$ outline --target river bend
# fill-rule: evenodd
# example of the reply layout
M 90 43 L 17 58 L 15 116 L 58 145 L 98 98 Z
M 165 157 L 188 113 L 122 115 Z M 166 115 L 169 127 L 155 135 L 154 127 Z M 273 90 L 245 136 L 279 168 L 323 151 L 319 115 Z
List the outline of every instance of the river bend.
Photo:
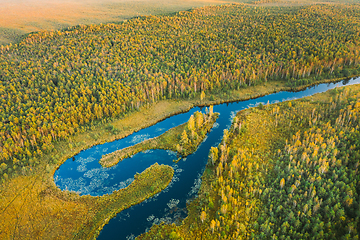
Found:
M 120 162 L 111 168 L 104 168 L 98 163 L 102 155 L 110 153 L 123 148 L 131 146 L 150 138 L 157 137 L 171 128 L 186 122 L 194 112 L 205 110 L 195 106 L 190 111 L 170 117 L 154 125 L 134 133 L 125 138 L 94 146 L 81 152 L 68 160 L 55 172 L 54 180 L 59 189 L 74 191 L 82 195 L 100 196 L 128 186 L 134 179 L 134 175 L 143 171 L 154 163 L 170 165 L 174 170 L 174 177 L 166 189 L 141 203 L 121 212 L 106 224 L 97 239 L 133 239 L 147 230 L 154 224 L 162 222 L 170 223 L 186 217 L 186 202 L 195 197 L 201 185 L 201 178 L 206 165 L 210 148 L 218 145 L 222 138 L 224 130 L 229 128 L 236 113 L 241 110 L 256 106 L 260 103 L 274 103 L 301 98 L 325 91 L 340 86 L 360 83 L 360 77 L 335 83 L 320 84 L 298 92 L 290 92 L 284 91 L 249 100 L 215 105 L 214 112 L 219 112 L 220 115 L 213 128 L 195 152 L 175 164 L 172 160 L 177 158 L 176 153 L 163 150 L 151 150 L 137 154 Z

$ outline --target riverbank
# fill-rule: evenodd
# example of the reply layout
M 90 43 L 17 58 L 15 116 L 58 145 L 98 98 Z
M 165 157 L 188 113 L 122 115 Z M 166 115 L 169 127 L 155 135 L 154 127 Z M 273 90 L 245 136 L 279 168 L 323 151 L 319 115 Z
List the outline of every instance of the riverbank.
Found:
M 97 198 L 86 196 L 80 197 L 77 193 L 62 192 L 55 185 L 53 179 L 54 172 L 64 161 L 82 150 L 94 145 L 124 137 L 132 133 L 180 112 L 184 112 L 197 105 L 208 105 L 219 102 L 243 100 L 283 90 L 290 90 L 284 82 L 273 82 L 253 87 L 249 87 L 232 92 L 231 96 L 222 94 L 213 96 L 214 100 L 210 100 L 211 96 L 207 96 L 200 102 L 200 98 L 188 100 L 164 100 L 149 106 L 140 108 L 140 111 L 129 114 L 123 118 L 110 123 L 120 131 L 115 135 L 107 129 L 108 123 L 103 123 L 96 126 L 90 131 L 70 137 L 69 141 L 57 143 L 53 151 L 39 159 L 40 164 L 34 168 L 24 169 L 15 177 L 10 179 L 0 187 L 1 195 L 1 211 L 2 215 L 1 224 L 2 228 L 1 237 L 6 239 L 10 236 L 21 238 L 35 235 L 50 238 L 85 238 L 92 238 L 91 233 L 98 234 L 93 231 L 95 225 L 89 220 L 98 215 L 96 229 L 100 229 L 107 222 L 100 219 L 100 215 L 108 220 L 113 214 L 108 215 L 99 213 L 105 208 L 101 207 L 106 202 L 118 201 L 114 194 Z M 158 184 L 164 187 L 169 182 L 165 181 Z M 171 179 L 169 175 L 164 179 Z M 81 235 L 76 234 L 80 231 Z
M 93 197 L 88 195 L 80 197 L 77 193 L 60 190 L 52 186 L 46 180 L 47 175 L 45 171 L 37 171 L 37 173 L 30 176 L 21 176 L 9 181 L 6 187 L 1 186 L 1 215 L 0 222 L 1 230 L 0 234 L 2 239 L 31 239 L 35 237 L 42 239 L 93 239 L 100 231 L 107 222 L 119 212 L 134 205 L 138 204 L 166 188 L 173 176 L 174 171 L 170 166 L 154 164 L 144 171 L 136 176 L 133 182 L 128 187 L 114 192 L 110 195 L 106 195 L 99 197 Z M 6 198 L 10 200 L 5 202 Z
M 55 152 L 61 153 L 63 156 L 57 160 L 52 157 L 51 159 L 57 162 L 57 168 L 53 169 L 53 173 L 57 170 L 59 166 L 69 158 L 90 147 L 112 141 L 124 138 L 142 129 L 146 128 L 175 115 L 189 111 L 192 108 L 197 106 L 202 107 L 240 101 L 244 101 L 261 97 L 270 94 L 282 91 L 301 91 L 309 87 L 324 83 L 329 83 L 341 81 L 348 78 L 342 77 L 343 78 L 326 79 L 318 81 L 314 83 L 296 87 L 288 87 L 286 81 L 275 81 L 267 82 L 254 86 L 250 86 L 236 90 L 230 91 L 229 93 L 211 94 L 200 100 L 200 93 L 193 99 L 181 99 L 161 100 L 151 105 L 150 104 L 140 107 L 139 110 L 128 113 L 122 118 L 109 122 L 100 122 L 90 130 L 83 133 L 79 133 L 69 138 L 68 143 L 61 142 L 56 144 L 55 148 Z M 109 130 L 109 124 L 117 131 Z

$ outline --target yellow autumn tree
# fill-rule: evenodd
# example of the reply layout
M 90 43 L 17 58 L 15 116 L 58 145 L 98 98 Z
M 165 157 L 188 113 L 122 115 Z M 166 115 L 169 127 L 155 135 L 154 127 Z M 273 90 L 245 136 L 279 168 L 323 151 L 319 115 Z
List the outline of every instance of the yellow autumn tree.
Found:
M 285 180 L 283 177 L 280 182 L 280 187 L 282 190 L 285 184 Z

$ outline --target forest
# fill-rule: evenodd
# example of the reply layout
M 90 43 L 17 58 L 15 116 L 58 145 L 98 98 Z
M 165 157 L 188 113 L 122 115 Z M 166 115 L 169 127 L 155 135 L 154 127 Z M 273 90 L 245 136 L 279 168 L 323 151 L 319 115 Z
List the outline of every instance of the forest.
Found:
M 72 192 L 59 190 L 54 182 L 54 172 L 64 161 L 90 146 L 123 137 L 174 114 L 187 111 L 191 106 L 213 104 L 215 100 L 241 92 L 244 99 L 281 90 L 283 85 L 287 89 L 297 89 L 324 81 L 332 81 L 360 75 L 360 4 L 321 4 L 298 6 L 261 6 L 262 2 L 274 3 L 274 1 L 253 1 L 257 5 L 239 4 L 204 7 L 166 15 L 138 17 L 119 23 L 74 26 L 62 30 L 36 32 L 23 36 L 19 42 L 0 47 L 0 239 L 62 238 L 87 239 L 96 237 L 106 223 L 120 211 L 143 201 L 165 189 L 171 181 L 174 171 L 170 166 L 155 164 L 135 177 L 134 185 L 100 197 L 82 196 Z M 187 207 L 189 216 L 179 225 L 155 225 L 138 239 L 305 239 L 359 239 L 359 179 L 358 172 L 360 153 L 359 130 L 360 86 L 341 88 L 300 100 L 270 105 L 263 105 L 237 113 L 229 130 L 224 131 L 223 139 L 219 146 L 211 148 L 199 195 Z M 171 144 L 176 151 L 185 155 L 193 151 L 194 146 L 199 144 L 217 117 L 196 113 L 176 136 L 177 144 Z
M 225 129 L 223 140 L 218 147 L 213 147 L 209 154 L 209 161 L 203 177 L 203 184 L 198 198 L 188 206 L 190 216 L 180 225 L 154 225 L 150 231 L 140 236 L 139 239 L 359 239 L 360 209 L 359 188 L 360 134 L 359 130 L 360 98 L 360 86 L 337 88 L 327 92 L 303 99 L 271 105 L 264 105 L 238 112 L 229 131 Z
M 346 77 L 358 74 L 360 29 L 358 19 L 360 8 L 357 4 L 317 5 L 294 7 L 255 7 L 241 4 L 199 8 L 168 15 L 141 17 L 117 24 L 105 24 L 73 27 L 59 31 L 44 31 L 27 35 L 18 43 L 0 47 L 0 174 L 3 181 L 40 163 L 40 159 L 54 147 L 54 143 L 67 139 L 74 134 L 86 131 L 99 122 L 104 123 L 162 99 L 190 99 L 198 97 L 204 93 L 211 98 L 214 93 L 226 92 L 275 80 L 284 80 L 290 86 L 298 86 L 326 79 Z

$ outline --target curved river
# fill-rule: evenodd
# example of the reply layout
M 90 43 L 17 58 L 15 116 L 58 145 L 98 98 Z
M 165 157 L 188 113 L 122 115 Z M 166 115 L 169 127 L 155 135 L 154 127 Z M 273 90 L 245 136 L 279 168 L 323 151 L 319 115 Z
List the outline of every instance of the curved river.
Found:
M 198 107 L 194 107 L 190 111 L 170 117 L 150 127 L 141 130 L 125 138 L 95 146 L 81 152 L 72 158 L 68 159 L 55 173 L 54 178 L 55 183 L 60 189 L 74 191 L 82 195 L 100 196 L 128 186 L 133 180 L 134 175 L 143 171 L 156 162 L 160 164 L 167 164 L 174 168 L 174 177 L 167 188 L 153 197 L 118 214 L 106 224 L 97 239 L 133 239 L 138 235 L 148 230 L 153 224 L 157 224 L 163 221 L 169 223 L 179 221 L 187 215 L 185 203 L 195 197 L 201 184 L 201 178 L 206 165 L 210 148 L 219 144 L 222 138 L 224 129 L 229 128 L 236 113 L 241 110 L 256 106 L 261 102 L 265 104 L 268 102 L 273 103 L 302 98 L 340 86 L 360 83 L 360 78 L 335 83 L 321 84 L 311 87 L 299 92 L 289 92 L 285 91 L 250 100 L 224 104 L 214 105 L 214 113 L 219 111 L 220 115 L 211 131 L 199 147 L 196 152 L 181 160 L 176 165 L 172 160 L 177 159 L 176 153 L 163 150 L 153 150 L 139 153 L 130 158 L 125 159 L 115 166 L 110 168 L 102 168 L 98 162 L 102 155 L 133 145 L 147 139 L 158 136 L 171 128 L 186 122 L 195 111 L 204 111 Z

